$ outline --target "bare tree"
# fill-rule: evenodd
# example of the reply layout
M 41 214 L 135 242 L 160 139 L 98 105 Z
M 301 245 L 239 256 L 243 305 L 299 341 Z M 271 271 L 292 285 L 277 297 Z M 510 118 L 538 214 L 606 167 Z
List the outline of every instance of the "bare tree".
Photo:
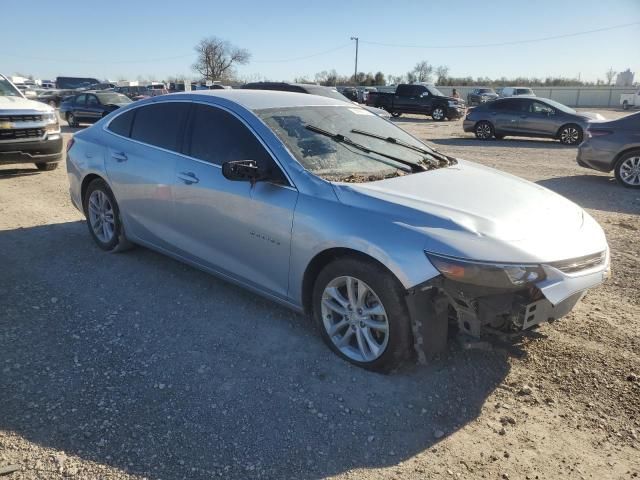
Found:
M 607 85 L 610 85 L 612 82 L 617 72 L 610 68 L 605 74 L 607 81 Z
M 214 37 L 210 37 L 201 40 L 195 47 L 198 57 L 192 68 L 203 77 L 204 80 L 227 80 L 234 74 L 234 65 L 244 65 L 248 63 L 251 55 L 248 50 L 237 47 L 224 40 Z
M 412 72 L 414 75 L 417 82 L 429 82 L 431 78 L 433 71 L 433 66 L 426 61 L 422 61 L 417 63 Z
M 449 69 L 447 66 L 441 65 L 436 68 L 435 73 L 437 78 L 436 82 L 439 84 L 444 84 L 446 81 L 448 77 Z

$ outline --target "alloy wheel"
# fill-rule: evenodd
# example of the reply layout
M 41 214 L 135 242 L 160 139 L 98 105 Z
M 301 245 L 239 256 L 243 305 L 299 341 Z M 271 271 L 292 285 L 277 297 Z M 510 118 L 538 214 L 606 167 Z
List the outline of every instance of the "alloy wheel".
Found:
M 115 233 L 115 220 L 113 207 L 107 195 L 102 190 L 95 190 L 89 198 L 88 205 L 88 211 L 90 223 L 93 231 L 97 238 L 102 242 L 106 244 L 112 240 Z
M 491 137 L 491 127 L 486 123 L 482 123 L 476 127 L 476 135 L 481 139 L 487 139 Z
M 432 117 L 436 120 L 440 120 L 444 118 L 444 111 L 440 108 L 435 108 L 432 113 Z
M 385 352 L 389 339 L 389 323 L 385 309 L 377 294 L 364 282 L 354 277 L 348 276 L 340 276 L 328 283 L 323 292 L 321 303 L 321 310 L 323 325 L 331 341 L 340 352 L 352 360 L 360 362 L 371 362 L 377 359 Z
M 561 142 L 567 144 L 572 145 L 578 142 L 579 136 L 579 131 L 574 127 L 565 127 L 561 133 Z
M 622 162 L 620 166 L 619 173 L 620 178 L 625 184 L 636 187 L 640 185 L 640 156 L 631 156 Z

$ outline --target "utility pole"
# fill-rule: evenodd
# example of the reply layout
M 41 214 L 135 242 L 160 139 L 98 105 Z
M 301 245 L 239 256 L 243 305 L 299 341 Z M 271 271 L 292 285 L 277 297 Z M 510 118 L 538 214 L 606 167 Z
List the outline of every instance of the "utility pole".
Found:
M 358 62 L 358 50 L 359 38 L 357 37 L 352 37 L 349 39 L 354 40 L 355 40 L 356 44 L 355 57 L 355 62 L 354 79 L 354 83 L 357 83 L 357 76 L 358 66 L 357 68 Z

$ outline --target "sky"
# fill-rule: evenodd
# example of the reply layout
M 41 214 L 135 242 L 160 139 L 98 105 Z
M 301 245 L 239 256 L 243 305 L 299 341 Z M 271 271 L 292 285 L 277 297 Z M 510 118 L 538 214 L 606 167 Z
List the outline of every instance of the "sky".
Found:
M 335 69 L 341 74 L 350 75 L 354 69 L 355 43 L 350 37 L 359 37 L 358 71 L 402 75 L 423 59 L 434 65 L 447 65 L 451 76 L 492 77 L 578 77 L 590 81 L 604 79 L 606 70 L 622 71 L 630 67 L 640 81 L 640 0 L 538 0 L 534 2 L 492 0 L 483 2 L 462 0 L 310 1 L 271 0 L 267 1 L 167 0 L 111 0 L 107 2 L 76 0 L 13 2 L 2 0 L 2 38 L 0 45 L 0 71 L 8 76 L 21 72 L 42 79 L 53 79 L 57 76 L 83 76 L 101 79 L 165 79 L 171 76 L 197 78 L 191 67 L 195 59 L 194 46 L 204 37 L 217 36 L 251 52 L 251 62 L 237 69 L 239 77 L 249 80 L 292 80 L 296 77 L 312 78 L 317 71 Z M 563 38 L 501 46 L 476 46 L 497 43 L 523 41 L 605 28 L 639 21 L 631 26 Z

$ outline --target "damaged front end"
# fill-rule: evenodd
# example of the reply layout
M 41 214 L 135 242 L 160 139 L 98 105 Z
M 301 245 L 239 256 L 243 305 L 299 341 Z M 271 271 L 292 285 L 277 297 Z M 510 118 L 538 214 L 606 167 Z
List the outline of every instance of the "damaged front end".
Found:
M 513 332 L 523 331 L 544 322 L 556 320 L 568 314 L 588 290 L 601 283 L 609 274 L 609 250 L 565 261 L 536 265 L 502 264 L 491 262 L 479 262 L 425 252 L 441 275 L 411 290 L 407 298 L 419 359 L 444 351 L 449 324 L 454 323 L 460 333 L 478 338 L 485 329 Z

